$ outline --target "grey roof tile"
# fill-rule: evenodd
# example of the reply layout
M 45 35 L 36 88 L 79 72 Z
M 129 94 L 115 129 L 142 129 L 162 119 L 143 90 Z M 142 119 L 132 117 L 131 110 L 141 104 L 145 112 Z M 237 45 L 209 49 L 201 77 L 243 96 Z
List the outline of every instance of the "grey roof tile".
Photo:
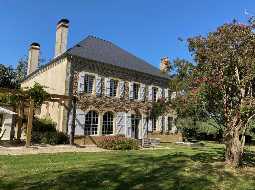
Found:
M 114 65 L 120 67 L 140 72 L 149 74 L 155 76 L 167 79 L 171 77 L 167 74 L 163 74 L 159 69 L 155 67 L 143 60 L 122 49 L 111 42 L 104 40 L 98 38 L 93 36 L 89 36 L 83 40 L 72 48 L 68 50 L 68 52 L 67 53 L 72 55 L 77 56 L 91 60 Z

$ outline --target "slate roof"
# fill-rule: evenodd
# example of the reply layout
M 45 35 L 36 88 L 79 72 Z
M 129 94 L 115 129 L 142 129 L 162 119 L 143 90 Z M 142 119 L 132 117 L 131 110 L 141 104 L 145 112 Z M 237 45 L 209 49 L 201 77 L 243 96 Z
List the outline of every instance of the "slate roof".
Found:
M 158 77 L 168 79 L 171 77 L 167 74 L 163 74 L 159 69 L 155 67 L 143 60 L 122 49 L 116 45 L 111 42 L 92 36 L 89 36 L 83 40 L 72 48 L 67 51 L 68 54 L 81 57 L 87 59 L 100 62 L 114 65 L 120 67 L 140 72 L 145 73 Z

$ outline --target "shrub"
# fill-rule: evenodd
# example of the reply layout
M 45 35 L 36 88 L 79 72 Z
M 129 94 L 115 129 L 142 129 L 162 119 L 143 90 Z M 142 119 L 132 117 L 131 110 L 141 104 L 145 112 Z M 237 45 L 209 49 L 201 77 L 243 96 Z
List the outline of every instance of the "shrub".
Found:
M 135 150 L 139 149 L 139 146 L 137 140 L 126 138 L 123 136 L 103 136 L 103 137 L 99 139 L 97 143 L 98 147 L 105 149 L 112 150 Z
M 184 138 L 190 141 L 191 140 L 210 140 L 217 141 L 221 142 L 223 138 L 223 126 L 219 125 L 214 121 L 209 119 L 210 120 L 202 121 L 195 121 L 191 118 L 179 118 L 177 121 L 176 125 L 179 131 L 181 131 Z
M 52 145 L 57 144 L 67 144 L 69 139 L 68 140 L 68 136 L 62 132 L 58 132 L 55 127 L 57 125 L 49 118 L 43 118 L 41 119 L 35 118 L 33 122 L 32 135 L 32 139 L 31 139 L 33 143 L 37 143 L 52 144 Z

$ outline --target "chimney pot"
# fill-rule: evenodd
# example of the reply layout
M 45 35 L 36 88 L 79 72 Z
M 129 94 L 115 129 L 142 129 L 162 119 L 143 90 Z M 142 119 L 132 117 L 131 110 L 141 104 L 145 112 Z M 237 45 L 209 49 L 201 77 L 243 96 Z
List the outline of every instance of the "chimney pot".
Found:
M 161 57 L 160 67 L 160 71 L 164 73 L 168 72 L 170 68 L 170 62 L 168 57 L 163 57 L 162 59 Z
M 27 75 L 28 75 L 32 73 L 36 70 L 37 70 L 37 68 L 39 64 L 40 47 L 39 43 L 34 42 L 30 45 L 29 52 L 28 62 Z
M 69 20 L 67 19 L 61 19 L 57 24 L 56 36 L 55 53 L 55 57 L 57 57 L 62 54 L 67 50 L 67 42 L 68 36 Z

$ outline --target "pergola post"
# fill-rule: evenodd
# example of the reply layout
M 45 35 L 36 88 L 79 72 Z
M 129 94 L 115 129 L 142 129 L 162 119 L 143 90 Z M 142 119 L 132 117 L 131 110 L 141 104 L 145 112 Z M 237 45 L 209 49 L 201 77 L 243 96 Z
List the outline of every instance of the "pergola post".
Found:
M 20 142 L 22 130 L 22 122 L 24 111 L 24 105 L 23 100 L 20 100 L 18 104 L 18 110 L 17 121 L 16 125 L 17 133 L 17 141 Z
M 73 97 L 72 100 L 72 122 L 70 134 L 70 140 L 69 138 L 70 144 L 70 145 L 74 145 L 75 128 L 76 114 L 76 97 Z
M 30 99 L 29 109 L 28 118 L 27 126 L 26 141 L 26 147 L 32 146 L 31 145 L 31 139 L 32 125 L 33 117 L 34 107 L 34 103 L 33 99 Z

